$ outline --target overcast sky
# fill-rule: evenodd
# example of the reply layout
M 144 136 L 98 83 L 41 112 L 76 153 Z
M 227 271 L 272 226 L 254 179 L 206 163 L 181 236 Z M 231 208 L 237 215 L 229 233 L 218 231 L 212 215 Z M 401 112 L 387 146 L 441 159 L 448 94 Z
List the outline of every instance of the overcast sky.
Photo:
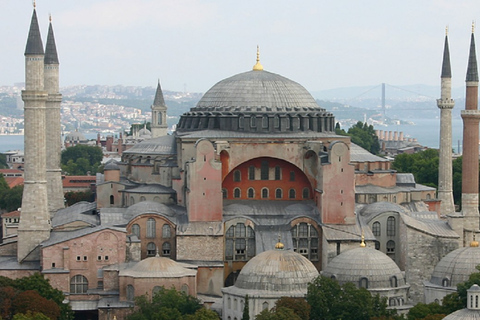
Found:
M 37 0 L 37 11 L 44 44 L 48 27 L 48 14 L 52 15 L 61 71 L 61 85 L 92 84 L 154 86 L 159 77 L 164 89 L 183 91 L 204 92 L 217 82 L 232 75 L 250 70 L 255 63 L 257 43 L 260 47 L 261 61 L 265 70 L 283 75 L 301 84 L 310 91 L 352 86 L 374 86 L 383 82 L 394 85 L 422 84 L 439 85 L 445 28 L 448 24 L 454 86 L 464 86 L 472 21 L 480 16 L 480 1 L 476 0 L 336 0 L 289 1 L 277 0 L 219 0 L 215 1 L 183 0 Z M 33 7 L 31 0 L 0 0 L 0 37 L 1 41 L 0 86 L 24 81 L 24 51 Z

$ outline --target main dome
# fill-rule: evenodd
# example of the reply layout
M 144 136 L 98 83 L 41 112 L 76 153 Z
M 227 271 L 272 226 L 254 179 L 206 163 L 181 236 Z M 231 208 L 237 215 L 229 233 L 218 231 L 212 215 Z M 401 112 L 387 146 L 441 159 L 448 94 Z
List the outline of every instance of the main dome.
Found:
M 206 92 L 197 105 L 188 112 L 182 115 L 177 127 L 177 131 L 210 130 L 240 131 L 251 132 L 272 132 L 301 131 L 330 132 L 334 130 L 334 116 L 319 106 L 309 92 L 301 85 L 280 75 L 265 71 L 254 70 L 229 77 L 219 82 Z

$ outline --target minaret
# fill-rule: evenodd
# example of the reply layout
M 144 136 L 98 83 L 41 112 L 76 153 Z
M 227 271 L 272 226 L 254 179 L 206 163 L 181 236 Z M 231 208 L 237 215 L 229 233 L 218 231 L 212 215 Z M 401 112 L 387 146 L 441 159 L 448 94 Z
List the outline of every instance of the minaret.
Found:
M 479 227 L 478 194 L 479 190 L 478 185 L 479 163 L 478 165 L 479 153 L 479 129 L 480 113 L 478 109 L 478 86 L 479 82 L 476 55 L 474 32 L 474 27 L 472 28 L 470 51 L 466 79 L 466 89 L 465 110 L 460 111 L 464 123 L 463 138 L 462 186 L 462 213 L 465 218 L 464 228 L 468 230 L 477 230 Z
M 60 106 L 62 97 L 59 91 L 59 63 L 52 25 L 50 16 L 50 21 L 46 45 L 44 65 L 45 92 L 47 90 L 48 97 L 46 103 L 46 123 L 48 123 L 48 134 L 46 134 L 46 166 L 48 198 L 48 209 L 52 218 L 56 211 L 64 207 L 63 194 L 63 189 L 60 164 L 61 144 L 61 131 Z
M 452 109 L 455 103 L 451 96 L 451 71 L 448 38 L 448 28 L 445 37 L 445 42 L 441 78 L 441 99 L 437 99 L 437 107 L 441 110 L 440 131 L 439 171 L 438 188 L 438 197 L 441 201 L 440 214 L 447 214 L 455 212 L 453 197 L 452 176 Z
M 152 119 L 151 128 L 152 138 L 156 138 L 158 137 L 167 135 L 167 131 L 168 127 L 167 122 L 167 107 L 164 100 L 163 93 L 161 88 L 160 81 L 158 81 L 154 102 L 151 107 L 152 111 Z
M 34 250 L 40 243 L 49 238 L 51 226 L 47 202 L 46 165 L 45 130 L 45 105 L 47 98 L 47 94 L 44 90 L 44 52 L 35 8 L 34 7 L 25 53 L 25 90 L 21 92 L 24 103 L 24 122 L 25 126 L 24 137 L 24 152 L 25 156 L 24 173 L 24 188 L 22 202 L 21 216 L 18 231 L 18 242 L 17 257 L 20 262 L 40 259 L 39 251 Z

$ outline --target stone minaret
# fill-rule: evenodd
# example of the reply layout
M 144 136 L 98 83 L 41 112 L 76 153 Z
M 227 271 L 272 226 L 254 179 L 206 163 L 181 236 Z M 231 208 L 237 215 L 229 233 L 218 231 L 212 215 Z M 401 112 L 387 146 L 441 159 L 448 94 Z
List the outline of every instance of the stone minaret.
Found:
M 45 81 L 44 86 L 48 96 L 46 103 L 46 123 L 48 123 L 48 134 L 46 134 L 46 158 L 48 197 L 48 207 L 51 218 L 56 211 L 64 207 L 63 194 L 63 189 L 60 164 L 61 144 L 61 131 L 60 106 L 62 97 L 59 91 L 59 63 L 54 36 L 51 20 L 50 21 L 46 45 L 45 56 L 44 77 Z
M 17 257 L 19 262 L 40 259 L 39 251 L 35 249 L 41 242 L 49 238 L 51 227 L 47 201 L 45 127 L 45 105 L 47 98 L 47 93 L 44 89 L 44 52 L 36 12 L 34 8 L 25 53 L 25 70 L 26 74 L 25 89 L 22 93 L 22 98 L 24 102 L 24 122 L 25 126 L 24 137 L 24 153 L 25 157 L 24 172 L 24 187 L 21 214 L 18 232 L 18 244 Z
M 158 81 L 154 102 L 151 107 L 152 111 L 152 119 L 151 128 L 152 138 L 156 138 L 158 137 L 167 135 L 167 131 L 168 127 L 167 122 L 167 107 L 165 103 L 162 91 L 160 84 L 160 81 Z
M 445 42 L 441 78 L 441 99 L 437 99 L 437 105 L 441 112 L 440 135 L 439 168 L 438 191 L 438 198 L 442 200 L 439 214 L 447 214 L 455 212 L 453 197 L 452 176 L 452 112 L 451 112 L 455 102 L 451 97 L 451 72 L 448 39 L 448 35 L 445 35 Z
M 463 153 L 462 176 L 462 213 L 465 218 L 464 228 L 468 230 L 477 230 L 479 226 L 478 195 L 479 190 L 478 186 L 479 164 L 479 130 L 480 112 L 478 109 L 478 86 L 479 82 L 476 55 L 474 34 L 472 29 L 470 51 L 466 79 L 466 94 L 465 109 L 461 113 L 464 125 L 463 136 Z

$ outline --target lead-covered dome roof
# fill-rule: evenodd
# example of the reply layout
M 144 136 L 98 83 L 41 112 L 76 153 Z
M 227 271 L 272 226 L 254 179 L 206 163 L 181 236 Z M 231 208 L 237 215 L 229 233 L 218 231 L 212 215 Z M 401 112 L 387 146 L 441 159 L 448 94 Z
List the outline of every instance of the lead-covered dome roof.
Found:
M 441 286 L 456 287 L 458 283 L 467 281 L 471 273 L 477 272 L 476 266 L 480 265 L 480 247 L 476 246 L 472 246 L 468 247 L 463 247 L 455 250 L 446 255 L 436 266 L 432 274 L 430 282 L 436 285 Z
M 363 247 L 359 247 L 344 252 L 337 256 L 330 262 L 322 273 L 323 276 L 334 278 L 341 284 L 348 282 L 352 282 L 358 286 L 362 278 L 368 281 L 368 289 L 390 288 L 394 284 L 399 287 L 406 285 L 403 274 L 399 268 L 391 258 L 378 250 L 371 248 Z M 396 281 L 391 280 L 395 277 Z
M 318 276 L 318 272 L 314 265 L 306 258 L 299 254 L 289 250 L 280 250 L 276 249 L 263 252 L 254 257 L 243 267 L 236 281 L 234 286 L 241 289 L 271 291 L 293 292 L 304 291 L 306 292 L 308 283 Z
M 309 92 L 298 83 L 277 74 L 261 70 L 255 70 L 238 74 L 219 82 L 206 92 L 197 105 L 188 112 L 182 115 L 176 131 L 211 130 L 219 130 L 257 132 L 311 131 L 321 132 L 333 131 L 334 120 L 333 115 L 319 106 Z
M 136 264 L 131 268 L 120 271 L 119 276 L 127 276 L 137 278 L 170 278 L 192 276 L 196 276 L 196 271 L 182 267 L 180 264 L 168 258 L 164 257 L 159 257 L 157 256 L 144 259 Z

